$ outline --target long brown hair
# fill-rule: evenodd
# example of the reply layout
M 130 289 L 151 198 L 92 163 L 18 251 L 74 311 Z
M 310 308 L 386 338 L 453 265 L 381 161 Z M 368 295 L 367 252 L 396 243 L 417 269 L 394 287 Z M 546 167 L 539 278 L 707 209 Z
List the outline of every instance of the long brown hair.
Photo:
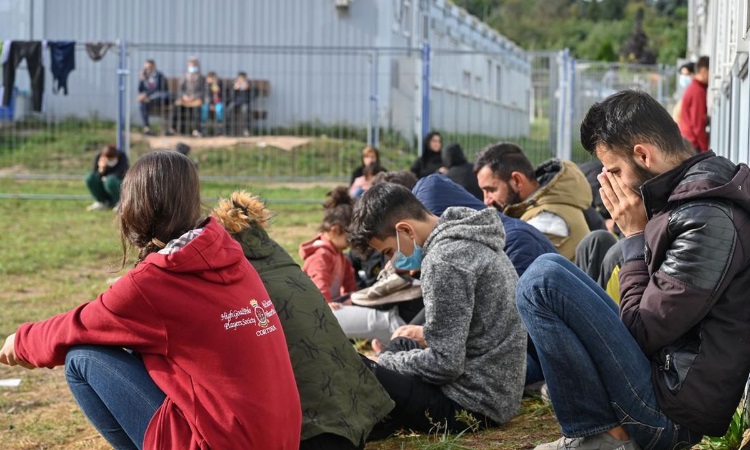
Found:
M 121 240 L 123 255 L 121 269 L 125 265 L 129 248 L 136 247 L 139 251 L 136 265 L 151 253 L 156 252 L 171 240 L 177 238 L 197 226 L 201 218 L 200 184 L 197 171 L 193 162 L 185 156 L 175 151 L 158 151 L 144 155 L 129 169 L 122 184 L 119 214 Z

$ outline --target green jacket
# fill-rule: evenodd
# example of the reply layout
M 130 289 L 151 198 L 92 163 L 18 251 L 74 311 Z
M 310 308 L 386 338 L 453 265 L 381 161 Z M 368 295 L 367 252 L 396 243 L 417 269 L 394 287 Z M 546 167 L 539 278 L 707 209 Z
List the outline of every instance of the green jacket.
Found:
M 374 425 L 390 412 L 394 403 L 372 373 L 363 363 L 360 357 L 341 329 L 336 319 L 318 289 L 282 247 L 270 237 L 260 225 L 252 224 L 249 228 L 233 235 L 242 246 L 245 256 L 259 274 L 278 313 L 287 341 L 288 348 L 301 400 L 303 416 L 301 441 L 325 433 L 330 433 L 348 438 L 353 444 L 358 445 L 365 440 Z

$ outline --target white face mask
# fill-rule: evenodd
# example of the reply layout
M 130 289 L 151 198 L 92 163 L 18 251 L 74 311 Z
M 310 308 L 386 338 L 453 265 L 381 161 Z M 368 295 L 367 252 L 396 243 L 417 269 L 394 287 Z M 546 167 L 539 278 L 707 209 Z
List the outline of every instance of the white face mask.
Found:
M 115 159 L 108 159 L 106 165 L 111 168 L 117 165 L 118 163 L 118 158 L 113 158 Z
M 689 75 L 681 74 L 679 77 L 679 84 L 680 88 L 685 88 L 690 84 L 692 80 L 690 76 Z

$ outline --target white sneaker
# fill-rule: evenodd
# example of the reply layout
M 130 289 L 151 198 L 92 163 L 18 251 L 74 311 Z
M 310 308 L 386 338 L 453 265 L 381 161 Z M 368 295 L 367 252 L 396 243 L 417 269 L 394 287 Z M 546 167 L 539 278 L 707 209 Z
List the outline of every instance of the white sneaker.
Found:
M 569 438 L 563 437 L 557 441 L 537 446 L 534 450 L 566 450 L 570 449 L 579 450 L 641 450 L 641 448 L 634 440 L 624 441 L 620 441 L 605 432 L 597 435 L 581 438 Z
M 86 208 L 87 211 L 98 211 L 110 209 L 110 208 L 106 203 L 98 202 L 100 201 L 96 201 Z

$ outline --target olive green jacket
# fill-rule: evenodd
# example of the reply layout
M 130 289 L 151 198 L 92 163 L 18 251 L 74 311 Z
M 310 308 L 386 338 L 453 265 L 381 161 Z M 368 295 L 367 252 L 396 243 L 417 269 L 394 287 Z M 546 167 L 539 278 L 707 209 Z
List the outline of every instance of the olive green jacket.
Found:
M 324 433 L 330 433 L 348 438 L 353 444 L 358 445 L 363 442 L 375 424 L 392 410 L 394 403 L 372 373 L 363 363 L 361 358 L 343 332 L 319 290 L 281 246 L 271 238 L 263 228 L 256 224 L 251 224 L 249 228 L 233 235 L 242 246 L 245 256 L 259 274 L 270 296 L 282 324 L 302 404 L 303 419 L 301 439 L 305 440 Z

